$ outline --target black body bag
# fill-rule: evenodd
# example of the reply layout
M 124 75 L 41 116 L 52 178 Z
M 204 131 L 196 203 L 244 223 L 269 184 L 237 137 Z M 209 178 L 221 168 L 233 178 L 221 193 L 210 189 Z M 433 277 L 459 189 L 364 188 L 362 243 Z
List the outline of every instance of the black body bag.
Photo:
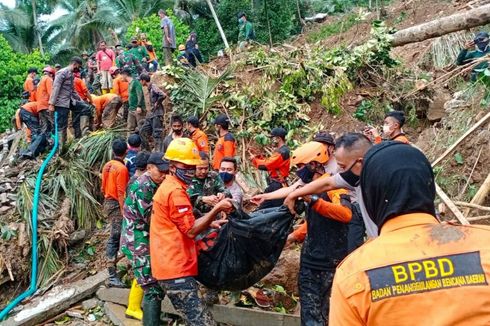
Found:
M 248 214 L 239 209 L 228 216 L 229 222 L 221 228 L 213 246 L 205 251 L 201 251 L 198 259 L 199 273 L 197 280 L 207 287 L 213 289 L 235 291 L 246 289 L 258 282 L 273 269 L 282 251 L 293 224 L 293 217 L 285 206 L 256 211 Z

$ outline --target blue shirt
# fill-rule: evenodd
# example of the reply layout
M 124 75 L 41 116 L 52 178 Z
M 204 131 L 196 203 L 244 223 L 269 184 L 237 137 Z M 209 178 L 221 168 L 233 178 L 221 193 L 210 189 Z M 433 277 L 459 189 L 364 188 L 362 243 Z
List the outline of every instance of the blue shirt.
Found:
M 138 150 L 133 149 L 129 149 L 126 155 L 125 160 L 125 164 L 129 172 L 129 176 L 132 177 L 134 174 L 136 170 L 135 161 L 135 159 L 138 153 Z

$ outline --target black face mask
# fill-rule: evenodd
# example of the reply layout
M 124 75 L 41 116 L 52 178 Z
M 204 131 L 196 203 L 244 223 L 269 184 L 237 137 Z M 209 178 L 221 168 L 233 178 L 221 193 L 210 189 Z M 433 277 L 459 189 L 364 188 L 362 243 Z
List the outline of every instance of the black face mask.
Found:
M 315 174 L 315 169 L 310 167 L 309 165 L 306 165 L 296 171 L 296 175 L 306 184 L 306 183 L 310 183 L 312 181 Z
M 183 129 L 173 129 L 173 132 L 177 135 L 182 135 L 183 131 Z
M 356 160 L 350 167 L 349 169 L 344 172 L 340 173 L 340 175 L 347 183 L 353 187 L 357 187 L 359 185 L 360 181 L 360 176 L 357 175 L 352 172 L 352 169 L 355 164 L 359 162 L 359 160 Z

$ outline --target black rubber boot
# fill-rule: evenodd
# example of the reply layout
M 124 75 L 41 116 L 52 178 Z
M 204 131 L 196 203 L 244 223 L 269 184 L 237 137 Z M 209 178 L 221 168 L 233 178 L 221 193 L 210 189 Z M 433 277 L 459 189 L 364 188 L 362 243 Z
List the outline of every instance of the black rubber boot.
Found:
M 106 283 L 107 287 L 125 288 L 127 287 L 119 278 L 117 274 L 116 267 L 114 266 L 110 266 L 112 267 L 108 267 L 109 278 L 108 279 Z
M 157 326 L 161 325 L 160 314 L 161 316 L 161 305 L 162 301 L 160 300 L 149 300 L 145 299 L 143 302 L 143 326 Z

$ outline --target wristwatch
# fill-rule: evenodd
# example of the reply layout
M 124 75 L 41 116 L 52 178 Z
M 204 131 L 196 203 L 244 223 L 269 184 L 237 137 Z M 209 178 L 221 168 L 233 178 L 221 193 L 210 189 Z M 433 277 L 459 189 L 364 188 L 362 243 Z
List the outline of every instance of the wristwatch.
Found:
M 313 206 L 320 198 L 319 196 L 315 194 L 316 195 L 312 195 L 310 201 L 310 206 Z

